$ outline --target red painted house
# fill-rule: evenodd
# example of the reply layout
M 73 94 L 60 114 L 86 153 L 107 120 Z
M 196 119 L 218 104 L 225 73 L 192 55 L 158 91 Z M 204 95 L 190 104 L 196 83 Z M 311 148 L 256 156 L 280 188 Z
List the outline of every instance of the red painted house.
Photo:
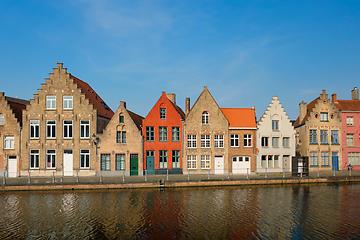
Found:
M 182 136 L 183 122 L 185 115 L 182 109 L 176 105 L 176 98 L 175 94 L 166 94 L 166 92 L 162 92 L 162 95 L 143 121 L 142 128 L 144 140 L 144 170 L 146 170 L 147 174 L 182 174 Z
M 338 100 L 336 94 L 332 94 L 332 101 L 340 111 L 341 125 L 342 137 L 341 141 L 342 147 L 342 158 L 341 169 L 344 169 L 345 165 L 350 164 L 353 166 L 353 170 L 360 170 L 360 110 L 359 89 L 355 88 L 350 92 L 352 96 L 351 100 Z

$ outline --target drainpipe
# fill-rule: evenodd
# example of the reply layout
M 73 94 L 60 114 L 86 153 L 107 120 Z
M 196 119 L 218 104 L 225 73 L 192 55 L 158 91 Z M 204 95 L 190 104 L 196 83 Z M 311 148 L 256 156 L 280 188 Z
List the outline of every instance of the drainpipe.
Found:
M 18 160 L 18 172 L 19 170 L 18 174 L 19 172 L 18 176 L 20 177 L 21 163 L 21 136 L 22 126 L 19 125 L 19 145 Z

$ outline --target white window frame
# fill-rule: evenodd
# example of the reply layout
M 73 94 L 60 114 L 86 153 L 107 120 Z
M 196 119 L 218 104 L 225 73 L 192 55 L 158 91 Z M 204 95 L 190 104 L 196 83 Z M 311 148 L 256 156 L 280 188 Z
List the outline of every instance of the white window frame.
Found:
M 46 168 L 49 169 L 56 169 L 56 150 L 54 149 L 49 149 L 47 150 L 46 151 Z M 49 164 L 50 162 L 50 166 Z
M 348 116 L 347 119 L 347 126 L 354 126 L 354 118 L 352 116 Z
M 119 153 L 121 154 L 115 154 L 115 169 L 116 171 L 125 170 L 125 166 L 126 156 L 124 153 Z
M 86 119 L 82 119 L 84 120 L 80 120 L 80 138 L 85 139 L 90 138 L 90 120 Z
M 250 134 L 244 134 L 244 147 L 252 147 L 252 135 Z
M 90 167 L 90 150 L 88 149 L 80 149 L 80 168 L 83 169 L 89 169 Z
M 47 95 L 46 98 L 46 109 L 48 110 L 52 110 L 56 109 L 56 96 L 54 95 Z
M 272 130 L 274 131 L 278 131 L 279 129 L 279 120 L 272 120 Z
M 328 121 L 328 113 L 326 112 L 321 112 L 320 115 L 320 121 L 324 122 L 325 120 L 325 122 Z
M 224 148 L 224 135 L 222 134 L 217 134 L 215 135 L 214 136 L 214 147 L 217 148 Z
M 208 111 L 203 111 L 202 114 L 202 124 L 209 124 L 209 115 Z
M 126 143 L 126 131 L 117 131 L 116 138 L 116 143 Z
M 166 150 L 159 150 L 159 168 L 162 169 L 167 169 L 168 167 L 168 151 Z
M 4 149 L 14 149 L 14 136 L 4 136 Z
M 347 146 L 354 146 L 354 134 L 350 133 L 348 134 L 346 134 Z
M 239 135 L 237 134 L 231 134 L 230 137 L 230 146 L 233 147 L 239 147 Z
M 166 108 L 160 108 L 160 119 L 166 119 Z
M 290 137 L 283 137 L 283 147 L 287 147 L 286 148 L 290 147 Z
M 187 137 L 187 148 L 197 148 L 197 135 L 195 134 L 188 134 Z
M 73 137 L 73 120 L 63 120 L 63 138 L 66 139 L 72 139 Z M 65 123 L 67 122 L 72 122 L 70 123 Z
M 210 155 L 201 155 L 201 169 L 210 169 L 211 165 L 210 164 Z
M 38 120 L 30 120 L 30 139 L 38 139 L 40 134 L 40 127 L 39 129 L 40 121 Z
M 64 95 L 63 98 L 63 109 L 68 110 L 72 110 L 73 108 L 73 96 L 71 95 Z
M 187 169 L 197 169 L 197 156 L 195 155 L 187 155 Z
M 40 160 L 39 155 L 39 150 L 37 149 L 30 149 L 30 157 L 29 162 L 30 160 L 29 167 L 31 169 L 39 169 Z
M 272 147 L 277 147 L 275 148 L 279 147 L 279 137 L 272 137 Z
M 51 139 L 56 138 L 56 120 L 47 120 L 46 125 L 46 137 L 47 139 Z
M 180 127 L 172 127 L 172 141 L 175 142 L 180 142 Z
M 4 121 L 5 123 L 4 119 L 5 121 L 4 117 L 4 114 L 2 113 L 0 113 L 0 125 L 4 125 Z
M 202 135 L 201 136 L 201 148 L 210 148 L 211 146 L 211 135 L 209 134 L 204 134 Z
M 180 168 L 180 150 L 172 150 L 172 167 L 173 169 L 177 169 Z

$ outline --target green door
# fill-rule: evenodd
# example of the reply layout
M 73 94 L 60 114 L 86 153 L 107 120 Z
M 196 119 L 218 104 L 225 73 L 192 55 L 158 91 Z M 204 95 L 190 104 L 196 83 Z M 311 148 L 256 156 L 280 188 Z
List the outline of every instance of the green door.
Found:
M 138 174 L 138 154 L 130 154 L 130 175 L 132 175 L 137 176 Z

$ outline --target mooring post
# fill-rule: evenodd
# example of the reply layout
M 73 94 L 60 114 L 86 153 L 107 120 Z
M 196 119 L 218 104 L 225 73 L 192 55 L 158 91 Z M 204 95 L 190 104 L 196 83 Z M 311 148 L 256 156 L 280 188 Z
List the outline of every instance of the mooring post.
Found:
M 210 170 L 209 168 L 208 175 L 208 179 L 210 179 Z
M 6 175 L 5 177 L 6 173 L 4 171 L 3 176 L 3 183 L 5 186 L 6 182 Z
M 54 173 L 56 172 L 53 172 L 53 183 L 55 183 L 55 176 Z
M 167 169 L 167 180 L 169 180 L 169 169 Z
M 249 168 L 247 168 L 247 179 L 249 179 Z
M 267 168 L 265 168 L 265 178 L 267 178 Z
M 283 178 L 285 178 L 285 168 L 283 166 Z
M 28 183 L 30 184 L 31 183 L 30 170 L 29 172 Z
M 190 181 L 190 171 L 188 169 L 188 181 Z
M 147 170 L 145 170 L 145 180 L 147 183 Z
M 230 169 L 228 167 L 228 180 L 230 180 Z
M 78 174 L 79 170 L 77 170 L 77 183 L 79 183 L 79 175 Z

